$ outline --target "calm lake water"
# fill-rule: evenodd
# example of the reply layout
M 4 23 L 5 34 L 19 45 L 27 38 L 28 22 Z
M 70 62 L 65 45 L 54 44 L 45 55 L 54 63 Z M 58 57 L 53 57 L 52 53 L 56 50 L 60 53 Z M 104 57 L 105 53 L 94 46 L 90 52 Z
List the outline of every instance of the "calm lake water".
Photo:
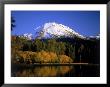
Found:
M 100 66 L 95 64 L 89 65 L 90 64 L 86 65 L 67 65 L 69 66 L 65 65 L 60 66 L 62 65 L 49 65 L 43 66 L 45 65 L 40 66 L 36 65 L 37 66 L 33 65 L 31 66 L 29 65 L 28 67 L 22 66 L 12 66 L 11 71 L 11 76 L 14 77 L 99 77 L 100 75 Z

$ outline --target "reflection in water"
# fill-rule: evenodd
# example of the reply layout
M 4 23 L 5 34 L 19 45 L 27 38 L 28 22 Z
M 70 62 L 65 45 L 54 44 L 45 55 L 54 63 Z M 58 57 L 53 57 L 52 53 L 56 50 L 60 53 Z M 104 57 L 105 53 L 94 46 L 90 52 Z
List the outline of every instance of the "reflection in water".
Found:
M 93 64 L 94 65 L 89 64 L 91 65 L 69 65 L 65 66 L 67 65 L 63 66 L 59 65 L 60 66 L 53 66 L 55 65 L 51 66 L 52 65 L 44 66 L 46 65 L 40 66 L 36 66 L 32 65 L 31 67 L 31 65 L 27 66 L 17 65 L 12 65 L 11 70 L 11 76 L 14 77 L 99 77 L 100 75 L 100 66 L 96 64 L 97 65 Z
M 65 76 L 65 74 L 66 74 L 72 70 L 73 71 L 74 71 L 74 67 L 72 66 L 37 66 L 33 68 L 24 69 L 17 71 L 15 74 L 16 77 L 50 77 L 61 76 Z

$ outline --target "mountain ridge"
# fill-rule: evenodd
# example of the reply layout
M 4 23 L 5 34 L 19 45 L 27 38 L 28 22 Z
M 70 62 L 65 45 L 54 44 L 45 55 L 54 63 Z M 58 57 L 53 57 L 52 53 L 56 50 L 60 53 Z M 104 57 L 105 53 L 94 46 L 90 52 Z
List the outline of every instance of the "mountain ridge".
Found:
M 62 24 L 61 24 L 54 22 L 49 22 L 47 23 L 46 23 L 42 26 L 37 27 L 35 30 L 36 34 L 35 32 L 35 38 L 41 39 L 44 38 L 42 39 L 47 38 L 59 38 L 63 36 L 64 37 L 69 37 L 73 38 L 76 37 L 82 39 L 88 39 L 86 40 L 91 39 L 99 39 L 100 38 L 100 34 L 99 34 L 95 36 L 91 36 L 87 37 L 82 35 L 78 33 L 74 30 L 70 28 L 69 27 Z M 32 39 L 33 37 L 31 33 L 26 33 L 22 35 L 23 38 L 23 36 L 29 39 Z
M 58 37 L 64 36 L 67 37 L 72 37 L 77 36 L 81 38 L 86 38 L 84 36 L 79 34 L 79 33 L 76 32 L 72 29 L 62 24 L 59 24 L 55 22 L 48 22 L 50 23 L 45 23 L 43 27 L 40 27 L 41 31 L 39 35 L 39 38 L 47 38 L 45 37 L 50 38 L 47 36 Z

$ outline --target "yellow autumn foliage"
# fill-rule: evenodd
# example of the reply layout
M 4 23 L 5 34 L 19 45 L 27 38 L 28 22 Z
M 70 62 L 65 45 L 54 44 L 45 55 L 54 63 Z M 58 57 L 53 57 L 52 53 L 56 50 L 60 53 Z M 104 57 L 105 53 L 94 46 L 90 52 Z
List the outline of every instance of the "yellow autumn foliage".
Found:
M 74 61 L 69 57 L 65 55 L 59 55 L 59 59 L 60 63 L 70 63 Z
M 65 55 L 57 55 L 57 54 L 53 52 L 48 52 L 43 50 L 39 52 L 25 51 L 17 51 L 17 53 L 16 54 L 19 59 L 19 62 L 21 60 L 26 63 L 28 62 L 29 63 L 33 63 L 31 62 L 36 63 L 70 63 L 74 61 L 69 57 Z

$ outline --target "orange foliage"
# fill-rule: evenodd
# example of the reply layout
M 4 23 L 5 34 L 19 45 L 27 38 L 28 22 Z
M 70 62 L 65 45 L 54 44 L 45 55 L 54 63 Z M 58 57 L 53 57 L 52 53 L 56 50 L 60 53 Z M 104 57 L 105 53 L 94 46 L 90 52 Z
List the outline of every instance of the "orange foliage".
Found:
M 70 63 L 74 61 L 69 57 L 65 55 L 59 55 L 59 59 L 60 63 Z
M 74 61 L 69 57 L 65 55 L 57 55 L 57 54 L 53 52 L 48 52 L 43 50 L 39 52 L 25 51 L 17 51 L 16 56 L 17 54 L 17 57 L 21 59 L 25 62 L 32 63 L 32 61 L 36 63 L 70 63 Z

